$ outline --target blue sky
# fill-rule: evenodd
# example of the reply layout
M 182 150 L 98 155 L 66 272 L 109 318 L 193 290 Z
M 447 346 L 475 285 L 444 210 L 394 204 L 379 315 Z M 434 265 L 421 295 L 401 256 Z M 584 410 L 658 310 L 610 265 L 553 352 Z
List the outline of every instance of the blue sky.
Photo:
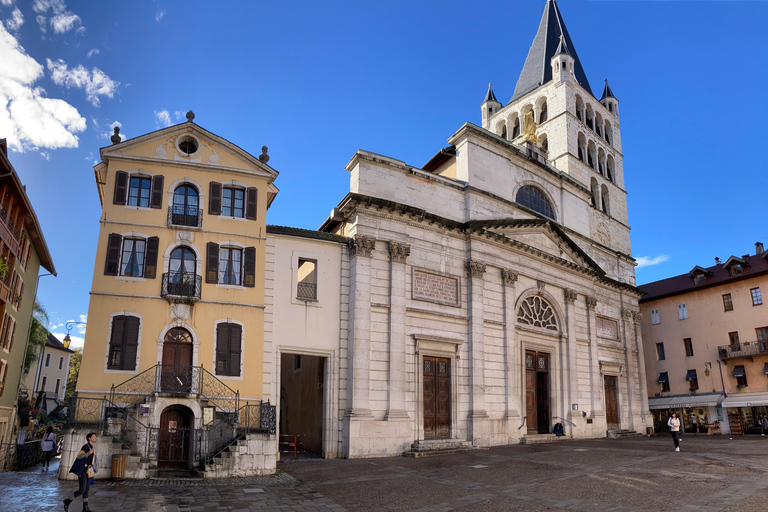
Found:
M 344 166 L 357 149 L 366 149 L 422 166 L 465 121 L 480 124 L 480 104 L 490 81 L 501 102 L 509 101 L 543 11 L 545 0 L 465 2 L 454 1 L 322 2 L 216 2 L 187 1 L 85 2 L 54 0 L 0 0 L 0 136 L 9 138 L 12 160 L 34 204 L 60 276 L 41 278 L 38 297 L 50 312 L 54 332 L 66 332 L 60 324 L 87 314 L 100 211 L 92 168 L 115 122 L 129 139 L 183 119 L 183 113 L 192 108 L 199 124 L 258 156 L 262 145 L 269 146 L 270 164 L 281 173 L 276 182 L 281 191 L 268 214 L 268 223 L 316 229 L 349 188 Z M 765 199 L 768 188 L 768 80 L 768 1 L 595 1 L 561 0 L 559 6 L 593 89 L 599 95 L 606 77 L 620 102 L 624 165 L 634 257 L 652 264 L 637 269 L 638 284 L 714 264 L 714 258 L 753 253 L 756 240 L 768 243 L 768 216 Z

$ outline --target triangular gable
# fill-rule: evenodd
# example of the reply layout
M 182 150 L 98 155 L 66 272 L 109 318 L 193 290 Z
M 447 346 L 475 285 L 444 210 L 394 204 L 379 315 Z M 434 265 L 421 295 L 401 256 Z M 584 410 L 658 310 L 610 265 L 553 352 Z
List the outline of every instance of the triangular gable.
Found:
M 593 260 L 574 242 L 563 231 L 560 227 L 550 221 L 539 219 L 501 219 L 503 220 L 475 221 L 468 223 L 471 228 L 480 229 L 503 236 L 509 239 L 533 248 L 543 253 L 566 261 L 575 265 L 588 268 L 601 275 L 605 275 L 605 271 Z
M 711 276 L 712 272 L 705 269 L 697 265 L 688 273 L 689 277 L 693 278 L 697 275 L 699 274 L 703 274 L 707 276 Z
M 190 163 L 251 170 L 256 173 L 270 176 L 270 182 L 277 177 L 278 172 L 265 163 L 236 145 L 192 122 L 186 122 L 152 132 L 109 146 L 99 149 L 102 160 L 106 162 L 111 156 L 119 156 L 157 160 L 171 160 L 182 163 Z M 176 139 L 188 133 L 201 141 L 200 153 L 188 158 L 183 156 L 176 150 Z
M 739 257 L 733 256 L 732 256 L 724 263 L 723 267 L 727 268 L 736 263 L 740 264 L 745 267 L 749 265 L 748 262 L 744 259 Z

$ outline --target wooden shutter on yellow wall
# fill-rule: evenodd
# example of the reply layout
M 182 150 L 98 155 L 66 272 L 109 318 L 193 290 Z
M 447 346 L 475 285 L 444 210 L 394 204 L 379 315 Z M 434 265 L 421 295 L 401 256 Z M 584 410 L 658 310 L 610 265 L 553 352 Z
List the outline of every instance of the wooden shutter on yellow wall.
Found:
M 206 277 L 206 283 L 218 283 L 219 252 L 219 245 L 210 241 L 207 245 Z
M 123 171 L 116 171 L 116 177 L 115 186 L 113 200 L 113 204 L 119 204 L 126 205 L 127 195 L 128 173 Z
M 104 274 L 114 276 L 118 275 L 119 271 L 119 263 L 122 240 L 122 236 L 119 234 L 109 234 Z
M 147 239 L 147 245 L 145 261 L 145 270 L 144 277 L 152 279 L 156 278 L 157 272 L 157 263 L 159 247 L 159 237 L 151 237 Z
M 256 251 L 255 247 L 247 247 L 244 251 L 244 278 L 243 283 L 245 287 L 255 287 L 255 271 L 256 255 Z
M 150 203 L 150 207 L 156 209 L 162 208 L 162 203 L 164 188 L 164 176 L 160 175 L 152 176 L 151 184 Z
M 246 188 L 246 210 L 245 215 L 246 219 L 253 220 L 257 220 L 257 202 L 258 188 Z
M 222 184 L 215 182 L 210 182 L 209 187 L 209 214 L 214 215 L 221 215 L 222 211 Z

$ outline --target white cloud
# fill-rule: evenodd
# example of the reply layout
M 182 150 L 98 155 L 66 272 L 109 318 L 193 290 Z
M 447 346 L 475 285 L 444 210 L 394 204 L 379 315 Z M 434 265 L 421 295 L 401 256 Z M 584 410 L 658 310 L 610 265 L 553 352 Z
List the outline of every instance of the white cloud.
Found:
M 50 25 L 53 29 L 54 33 L 59 34 L 65 33 L 77 27 L 76 32 L 82 34 L 86 29 L 82 25 L 82 21 L 80 17 L 72 12 L 67 10 L 64 0 L 34 0 L 33 7 L 34 12 L 38 14 L 37 21 L 42 32 L 46 34 L 46 29 L 45 25 L 46 17 L 41 15 L 46 15 L 50 9 L 52 15 L 50 18 Z
M 47 19 L 45 16 L 39 15 L 36 17 L 36 21 L 38 24 L 40 29 L 44 34 L 47 33 Z
M 0 4 L 1 2 L 3 6 L 9 7 L 13 4 L 13 0 L 0 0 Z
M 109 125 L 109 131 L 101 133 L 101 138 L 109 140 L 114 133 L 114 127 L 118 127 L 122 130 L 122 125 L 119 121 L 115 121 Z M 121 141 L 124 141 L 127 137 L 122 133 L 120 133 Z
M 95 55 L 98 55 L 100 52 L 100 50 L 96 48 L 94 48 L 87 53 L 87 57 L 90 58 Z
M 81 26 L 81 18 L 77 15 L 71 12 L 66 12 L 53 16 L 50 20 L 50 24 L 54 31 L 54 33 L 60 34 L 65 33 L 71 30 L 76 26 L 79 26 L 76 32 L 81 33 L 85 29 Z
M 42 152 L 40 152 L 41 157 L 48 161 L 50 161 L 51 156 L 50 153 L 51 152 L 44 151 Z
M 85 160 L 93 163 L 93 165 L 99 164 L 98 163 L 98 158 L 97 160 L 93 152 L 89 152 L 89 155 L 85 157 Z
M 45 89 L 32 86 L 43 74 L 43 66 L 27 54 L 14 37 L 0 23 L 0 60 L 3 64 L 0 68 L 0 133 L 7 137 L 9 146 L 14 150 L 21 151 L 40 147 L 50 149 L 78 146 L 78 138 L 75 134 L 86 129 L 86 121 L 73 106 L 62 100 L 45 97 Z
M 166 110 L 156 111 L 155 109 L 154 114 L 156 118 L 156 124 L 160 127 L 167 127 L 172 124 L 169 112 Z
M 176 121 L 181 121 L 185 118 L 185 114 L 180 111 L 175 111 L 174 114 Z
M 11 19 L 5 21 L 7 29 L 12 31 L 16 31 L 23 25 L 24 21 L 23 15 L 20 10 L 17 8 L 12 11 L 11 15 Z
M 643 256 L 636 259 L 637 263 L 637 268 L 640 268 L 657 265 L 664 262 L 668 261 L 671 256 L 664 254 L 658 256 L 654 257 Z
M 158 22 L 162 21 L 166 13 L 166 11 L 164 10 L 158 10 L 156 13 L 155 17 L 155 21 Z
M 48 70 L 50 71 L 52 80 L 58 85 L 63 85 L 67 87 L 74 87 L 84 89 L 86 94 L 86 98 L 96 107 L 100 106 L 99 96 L 106 96 L 112 99 L 119 85 L 119 82 L 113 80 L 102 71 L 95 67 L 89 72 L 84 66 L 80 65 L 70 69 L 62 59 L 55 61 L 46 58 Z

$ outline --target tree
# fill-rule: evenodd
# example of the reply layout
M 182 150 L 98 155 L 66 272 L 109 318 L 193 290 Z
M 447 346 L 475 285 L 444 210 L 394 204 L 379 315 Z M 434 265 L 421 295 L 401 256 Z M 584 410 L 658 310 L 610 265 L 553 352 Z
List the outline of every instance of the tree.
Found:
M 37 361 L 40 348 L 44 346 L 49 332 L 46 327 L 49 322 L 49 318 L 47 312 L 40 302 L 36 300 L 33 307 L 33 314 L 30 327 L 28 344 L 24 364 L 24 372 L 28 373 L 32 364 Z
M 77 348 L 71 355 L 69 365 L 68 377 L 65 395 L 65 401 L 69 401 L 69 400 L 75 391 L 82 360 L 82 348 Z

